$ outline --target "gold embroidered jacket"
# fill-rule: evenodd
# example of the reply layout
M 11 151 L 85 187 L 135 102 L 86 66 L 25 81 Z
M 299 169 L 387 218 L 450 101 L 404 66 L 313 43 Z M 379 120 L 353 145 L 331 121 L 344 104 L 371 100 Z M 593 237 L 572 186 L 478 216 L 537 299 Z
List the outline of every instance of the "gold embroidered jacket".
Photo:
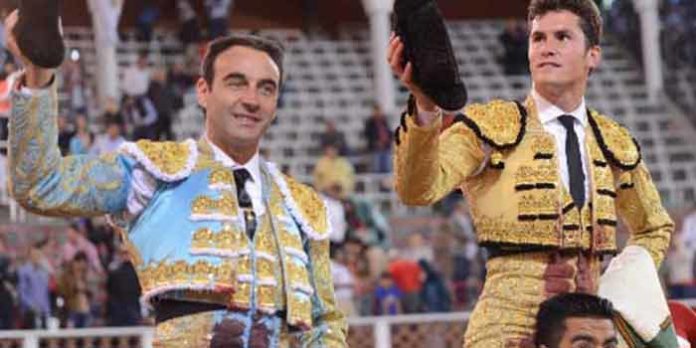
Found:
M 427 127 L 418 126 L 411 114 L 405 113 L 397 131 L 395 156 L 396 190 L 405 204 L 426 205 L 437 201 L 457 187 L 461 188 L 469 201 L 478 239 L 481 244 L 513 249 L 537 249 L 541 248 L 590 250 L 600 253 L 614 253 L 616 249 L 615 231 L 618 217 L 622 217 L 632 233 L 629 243 L 638 244 L 649 250 L 655 262 L 659 265 L 669 244 L 673 223 L 661 203 L 659 195 L 641 158 L 639 147 L 628 131 L 610 119 L 594 111 L 588 111 L 588 124 L 584 143 L 589 159 L 591 198 L 584 208 L 574 209 L 573 199 L 560 181 L 554 138 L 543 130 L 532 99 L 528 98 L 524 105 L 513 102 L 498 100 L 485 104 L 476 104 L 466 107 L 452 126 L 440 133 L 441 120 Z

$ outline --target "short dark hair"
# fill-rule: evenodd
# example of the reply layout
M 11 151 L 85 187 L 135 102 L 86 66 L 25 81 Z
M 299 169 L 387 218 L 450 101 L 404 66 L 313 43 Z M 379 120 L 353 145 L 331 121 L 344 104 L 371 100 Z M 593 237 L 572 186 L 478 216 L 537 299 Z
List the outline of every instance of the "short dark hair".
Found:
M 121 116 L 120 115 L 111 115 L 110 117 L 106 117 L 105 120 L 105 126 L 108 127 L 114 125 L 120 127 L 123 125 L 123 121 Z
M 587 48 L 599 45 L 601 43 L 603 28 L 602 30 L 603 22 L 599 9 L 593 0 L 532 0 L 528 9 L 528 20 L 530 23 L 536 18 L 544 15 L 550 12 L 566 10 L 576 15 L 580 18 L 580 26 L 586 38 Z
M 551 298 L 541 303 L 539 311 L 536 318 L 536 327 L 534 339 L 536 348 L 542 345 L 551 348 L 557 347 L 565 331 L 565 321 L 569 318 L 584 318 L 613 319 L 615 314 L 613 307 L 610 301 L 594 295 L 579 293 L 564 293 Z
M 73 258 L 73 261 L 78 262 L 86 262 L 88 259 L 87 255 L 84 251 L 80 251 L 76 253 Z
M 214 64 L 218 56 L 226 50 L 235 46 L 240 46 L 249 47 L 267 53 L 278 67 L 280 75 L 280 80 L 279 84 L 282 84 L 283 78 L 283 69 L 284 49 L 281 43 L 275 40 L 253 35 L 229 35 L 214 40 L 209 44 L 201 66 L 201 75 L 210 87 L 212 86 L 215 75 Z

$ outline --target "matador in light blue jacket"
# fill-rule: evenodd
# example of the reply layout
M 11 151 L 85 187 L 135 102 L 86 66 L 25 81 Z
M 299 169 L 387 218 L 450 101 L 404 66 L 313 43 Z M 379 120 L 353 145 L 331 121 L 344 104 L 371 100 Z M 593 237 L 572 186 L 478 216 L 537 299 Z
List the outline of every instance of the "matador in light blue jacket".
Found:
M 202 76 L 196 85 L 199 104 L 205 112 L 205 134 L 199 141 L 126 143 L 116 152 L 97 157 L 89 156 L 61 157 L 57 144 L 57 96 L 52 71 L 42 70 L 25 61 L 26 71 L 13 91 L 9 159 L 12 196 L 25 208 L 40 215 L 63 216 L 95 216 L 107 214 L 120 231 L 134 263 L 143 292 L 143 302 L 154 307 L 156 318 L 155 345 L 159 347 L 283 347 L 297 341 L 304 347 L 344 347 L 347 327 L 344 317 L 335 306 L 328 250 L 329 225 L 325 205 L 314 190 L 281 173 L 273 164 L 260 158 L 258 152 L 260 140 L 275 116 L 279 89 L 282 82 L 282 48 L 270 41 L 252 36 L 230 36 L 212 42 L 203 63 Z

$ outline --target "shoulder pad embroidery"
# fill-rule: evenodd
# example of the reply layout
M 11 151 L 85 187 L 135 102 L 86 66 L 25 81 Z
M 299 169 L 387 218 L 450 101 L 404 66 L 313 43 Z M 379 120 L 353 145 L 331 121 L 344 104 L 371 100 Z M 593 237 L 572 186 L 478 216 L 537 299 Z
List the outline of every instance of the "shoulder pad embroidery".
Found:
M 300 183 L 291 177 L 285 175 L 280 172 L 275 165 L 268 163 L 268 168 L 276 183 L 279 187 L 284 198 L 284 200 L 290 211 L 301 227 L 304 233 L 312 240 L 326 240 L 331 232 L 331 228 L 328 217 L 328 211 L 324 202 L 315 190 L 306 185 Z
M 628 130 L 613 120 L 594 111 L 590 111 L 588 119 L 598 143 L 607 160 L 612 164 L 624 170 L 632 170 L 640 163 L 641 159 L 640 147 L 636 140 L 633 138 Z
M 467 106 L 464 110 L 464 115 L 457 119 L 462 121 L 476 133 L 478 137 L 494 148 L 500 149 L 504 149 L 516 146 L 520 143 L 523 137 L 526 126 L 526 110 L 519 103 L 501 100 L 494 100 L 485 104 L 474 104 Z
M 147 140 L 141 140 L 134 143 L 130 142 L 124 143 L 118 151 L 129 155 L 133 157 L 150 173 L 157 179 L 169 182 L 180 180 L 187 177 L 192 170 L 196 162 L 198 151 L 194 140 L 190 139 L 183 142 L 155 142 Z

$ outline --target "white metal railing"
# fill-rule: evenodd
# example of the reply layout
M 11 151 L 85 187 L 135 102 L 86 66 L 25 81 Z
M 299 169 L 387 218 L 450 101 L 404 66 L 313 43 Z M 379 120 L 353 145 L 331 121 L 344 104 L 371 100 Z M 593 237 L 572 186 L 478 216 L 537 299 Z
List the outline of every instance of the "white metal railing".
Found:
M 348 318 L 349 326 L 352 328 L 363 326 L 371 326 L 373 334 L 373 348 L 385 348 L 398 347 L 394 343 L 392 339 L 393 332 L 392 327 L 397 325 L 406 324 L 446 323 L 461 323 L 461 335 L 463 335 L 465 326 L 470 316 L 470 312 L 455 312 L 451 313 L 423 314 L 400 315 L 396 316 L 362 317 Z
M 399 334 L 397 328 L 401 327 L 405 332 L 400 335 L 407 335 L 412 332 L 419 331 L 417 327 L 423 327 L 421 331 L 425 331 L 429 337 L 436 333 L 428 331 L 431 325 L 437 323 L 455 325 L 455 334 L 460 339 L 465 330 L 466 324 L 470 317 L 470 312 L 455 312 L 453 313 L 425 314 L 370 317 L 354 317 L 347 319 L 350 327 L 348 340 L 352 347 L 363 347 L 386 348 L 406 346 L 411 347 L 420 347 L 427 346 L 421 342 L 417 342 L 417 338 L 411 339 L 408 345 L 393 339 Z M 0 347 L 19 346 L 23 348 L 39 348 L 42 341 L 61 339 L 91 339 L 114 338 L 137 338 L 139 342 L 138 347 L 145 348 L 152 348 L 155 330 L 151 327 L 143 326 L 140 327 L 43 330 L 22 330 L 0 331 Z M 696 299 L 678 300 L 693 308 L 696 304 Z M 437 344 L 434 346 L 452 346 L 452 344 Z M 365 334 L 365 330 L 360 329 L 367 329 L 371 334 Z M 431 345 L 426 345 L 430 348 L 437 348 Z M 91 345 L 96 348 L 101 346 Z
M 39 330 L 22 330 L 0 331 L 0 347 L 5 342 L 11 341 L 20 344 L 22 348 L 38 348 L 43 340 L 56 339 L 74 339 L 134 337 L 140 338 L 138 347 L 147 348 L 152 348 L 155 330 L 151 327 L 129 327 L 127 328 L 101 328 L 79 329 Z M 470 312 L 457 312 L 453 313 L 429 314 L 371 317 L 354 317 L 348 319 L 351 330 L 360 327 L 371 327 L 373 335 L 373 340 L 366 345 L 376 348 L 393 348 L 392 327 L 397 325 L 410 324 L 449 323 L 457 325 L 461 324 L 461 334 L 463 334 L 466 322 L 470 316 Z M 357 344 L 353 346 L 366 346 Z
M 41 330 L 22 330 L 0 331 L 0 345 L 5 341 L 20 341 L 22 348 L 39 348 L 41 340 L 50 339 L 89 338 L 118 337 L 140 337 L 140 347 L 145 348 L 151 348 L 153 344 L 154 331 L 152 327 L 130 327 L 128 328 L 101 328 L 79 329 Z

